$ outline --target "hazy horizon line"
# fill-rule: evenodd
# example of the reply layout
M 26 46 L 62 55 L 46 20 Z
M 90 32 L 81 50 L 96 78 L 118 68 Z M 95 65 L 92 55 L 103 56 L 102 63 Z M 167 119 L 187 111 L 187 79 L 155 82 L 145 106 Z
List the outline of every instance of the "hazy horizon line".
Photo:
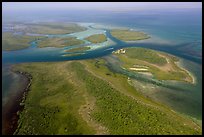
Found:
M 2 2 L 2 10 L 7 11 L 13 11 L 40 10 L 47 10 L 51 9 L 56 10 L 89 10 L 108 11 L 112 11 L 116 12 L 125 11 L 134 11 L 155 10 L 160 9 L 164 10 L 175 9 L 202 9 L 202 2 Z

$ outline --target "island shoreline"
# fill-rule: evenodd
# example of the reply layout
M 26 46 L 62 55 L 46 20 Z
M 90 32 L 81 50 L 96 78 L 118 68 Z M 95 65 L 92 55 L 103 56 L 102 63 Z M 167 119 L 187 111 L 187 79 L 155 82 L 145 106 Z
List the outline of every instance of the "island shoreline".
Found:
M 28 73 L 26 72 L 22 72 L 17 70 L 15 71 L 11 69 L 11 71 L 19 75 L 23 78 L 26 79 L 24 85 L 23 83 L 22 89 L 16 89 L 18 90 L 15 95 L 12 96 L 10 100 L 12 100 L 13 101 L 8 101 L 2 108 L 3 111 L 2 112 L 2 132 L 3 135 L 13 135 L 17 129 L 19 125 L 18 126 L 19 116 L 19 112 L 22 112 L 24 109 L 24 104 L 21 102 L 24 102 L 27 94 L 30 89 L 31 84 L 32 80 L 32 76 Z
M 181 60 L 177 61 L 179 62 L 175 62 L 178 67 L 179 67 L 184 71 L 191 77 L 192 81 L 188 82 L 195 85 L 197 82 L 196 81 L 196 77 L 191 73 L 193 72 L 191 72 L 184 67 L 186 66 L 183 66 L 183 61 Z

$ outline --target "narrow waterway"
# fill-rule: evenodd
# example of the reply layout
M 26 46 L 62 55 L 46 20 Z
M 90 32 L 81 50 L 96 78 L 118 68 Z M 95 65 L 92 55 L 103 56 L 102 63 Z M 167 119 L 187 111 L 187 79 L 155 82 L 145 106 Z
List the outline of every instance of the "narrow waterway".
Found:
M 3 82 L 3 101 L 10 100 L 13 96 L 17 99 L 19 94 L 22 89 L 21 85 L 23 86 L 26 81 L 20 80 L 20 76 L 11 72 L 8 66 L 16 63 L 37 62 L 53 62 L 57 61 L 78 60 L 97 58 L 107 56 L 106 60 L 109 62 L 108 66 L 112 71 L 126 75 L 138 81 L 142 84 L 148 84 L 151 86 L 157 87 L 157 92 L 151 95 L 153 99 L 164 103 L 169 106 L 174 110 L 191 116 L 197 119 L 202 120 L 202 100 L 201 96 L 202 90 L 202 78 L 201 76 L 202 72 L 201 70 L 202 58 L 198 58 L 193 56 L 187 55 L 182 52 L 178 51 L 178 48 L 190 43 L 174 44 L 170 45 L 168 44 L 150 43 L 145 41 L 141 42 L 127 43 L 119 40 L 111 36 L 110 30 L 106 29 L 98 29 L 106 33 L 106 35 L 112 42 L 111 44 L 103 46 L 98 46 L 100 47 L 93 50 L 79 52 L 84 53 L 76 56 L 61 56 L 65 54 L 63 51 L 67 48 L 38 48 L 37 46 L 39 40 L 31 42 L 29 48 L 23 50 L 13 51 L 2 51 L 3 63 L 2 70 L 3 74 L 2 78 Z M 174 55 L 179 57 L 183 60 L 183 64 L 196 78 L 197 83 L 195 85 L 179 82 L 175 84 L 175 82 L 170 82 L 160 81 L 137 74 L 126 71 L 119 67 L 116 60 L 112 59 L 111 53 L 116 50 L 126 47 L 143 47 L 166 52 Z M 5 112 L 14 112 L 18 107 L 15 108 L 15 98 L 14 101 L 9 102 L 9 104 L 4 103 L 7 109 Z M 64 35 L 55 35 L 55 37 L 67 37 L 71 36 L 66 34 Z M 88 26 L 93 30 L 98 33 L 97 28 L 95 31 L 93 27 Z M 143 92 L 148 92 L 148 90 L 142 89 Z M 87 35 L 86 33 L 82 35 Z

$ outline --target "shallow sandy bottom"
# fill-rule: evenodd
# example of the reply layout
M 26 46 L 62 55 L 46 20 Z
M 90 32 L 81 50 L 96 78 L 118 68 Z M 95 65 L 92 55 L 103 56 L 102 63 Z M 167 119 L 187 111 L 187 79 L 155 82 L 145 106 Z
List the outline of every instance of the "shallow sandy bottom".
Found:
M 90 35 L 99 34 L 105 34 L 105 31 L 103 30 L 90 28 L 91 27 L 87 27 L 88 29 L 85 31 L 78 32 L 69 34 L 70 36 L 74 36 L 78 38 L 79 39 L 83 39 L 90 36 Z
M 187 72 L 192 79 L 192 84 L 196 84 L 196 77 L 188 70 L 183 66 L 181 61 L 177 62 L 175 62 L 181 69 Z
M 153 76 L 152 73 L 148 72 L 139 72 L 137 73 L 142 74 L 147 76 L 151 76 L 152 77 Z

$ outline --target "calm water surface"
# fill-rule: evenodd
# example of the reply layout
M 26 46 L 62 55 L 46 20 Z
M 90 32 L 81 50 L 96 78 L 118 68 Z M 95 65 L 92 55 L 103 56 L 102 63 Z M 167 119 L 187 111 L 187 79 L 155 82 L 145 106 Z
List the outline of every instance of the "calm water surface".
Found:
M 163 102 L 177 111 L 189 115 L 198 119 L 202 119 L 202 50 L 202 25 L 201 10 L 195 10 L 190 11 L 180 10 L 177 11 L 159 11 L 147 12 L 131 13 L 127 12 L 123 13 L 83 13 L 83 17 L 79 12 L 71 13 L 62 13 L 61 19 L 56 16 L 56 20 L 64 21 L 83 22 L 92 22 L 97 24 L 99 23 L 104 25 L 126 27 L 137 30 L 143 31 L 149 34 L 152 38 L 148 40 L 140 41 L 133 43 L 125 43 L 111 36 L 108 29 L 106 29 L 106 35 L 116 44 L 111 44 L 97 49 L 84 52 L 82 55 L 66 57 L 60 55 L 64 55 L 63 48 L 45 48 L 41 49 L 37 48 L 37 41 L 30 42 L 31 46 L 27 49 L 15 51 L 3 51 L 2 59 L 3 65 L 2 71 L 3 97 L 6 98 L 11 93 L 15 91 L 12 88 L 15 84 L 19 82 L 15 76 L 6 69 L 7 64 L 30 62 L 58 61 L 87 59 L 106 56 L 111 54 L 111 52 L 124 47 L 143 47 L 166 52 L 177 56 L 181 58 L 183 66 L 189 70 L 196 78 L 196 85 L 193 85 L 185 83 L 176 83 L 162 82 L 163 85 L 167 84 L 167 87 L 157 88 L 159 92 L 155 92 L 152 97 L 159 101 Z M 113 64 L 109 66 L 112 70 L 132 77 L 143 82 L 141 77 L 119 70 Z M 154 83 L 150 78 L 148 85 Z M 66 37 L 63 35 L 56 35 L 59 37 Z M 174 87 L 178 90 L 176 90 L 168 87 Z M 99 15 L 94 17 L 93 19 L 93 14 Z M 37 16 L 32 18 L 37 20 Z M 111 63 L 111 60 L 107 60 Z

